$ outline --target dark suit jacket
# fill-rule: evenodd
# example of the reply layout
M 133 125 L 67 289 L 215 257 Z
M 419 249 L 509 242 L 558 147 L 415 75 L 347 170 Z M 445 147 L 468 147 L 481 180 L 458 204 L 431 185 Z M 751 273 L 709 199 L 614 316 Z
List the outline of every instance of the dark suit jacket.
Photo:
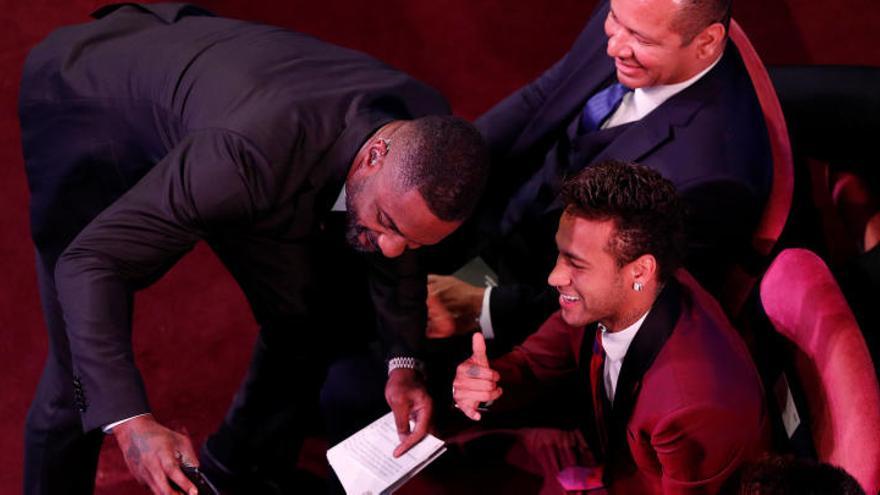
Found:
M 621 127 L 596 132 L 583 138 L 572 153 L 560 148 L 570 121 L 581 112 L 587 99 L 614 79 L 614 61 L 606 55 L 607 38 L 602 27 L 608 11 L 608 1 L 601 4 L 567 54 L 539 78 L 503 100 L 476 121 L 491 149 L 493 168 L 483 203 L 461 236 L 478 232 L 473 238 L 483 240 L 481 254 L 498 272 L 502 286 L 492 291 L 490 306 L 497 339 L 516 342 L 532 331 L 555 309 L 555 295 L 541 295 L 556 255 L 554 236 L 560 211 L 557 195 L 562 179 L 597 161 L 613 159 L 638 162 L 656 169 L 675 184 L 690 210 L 688 267 L 711 292 L 717 288 L 726 267 L 744 256 L 770 187 L 772 171 L 767 134 L 759 104 L 736 49 L 729 43 L 720 62 L 696 83 L 677 94 L 641 120 Z M 537 195 L 522 194 L 528 187 L 537 188 Z
M 613 404 L 606 409 L 604 427 L 608 437 L 606 449 L 600 452 L 592 406 L 585 407 L 581 416 L 591 448 L 605 463 L 606 484 L 612 493 L 703 493 L 716 491 L 743 461 L 756 457 L 768 446 L 768 425 L 761 382 L 744 343 L 728 321 L 719 305 L 687 272 L 680 271 L 661 293 L 633 341 L 624 359 Z M 557 313 L 523 343 L 508 354 L 492 362 L 492 367 L 501 373 L 501 385 L 506 394 L 537 387 L 543 388 L 574 375 L 581 385 L 575 393 L 585 397 L 584 403 L 591 404 L 590 365 L 596 324 L 585 329 L 568 326 Z
M 290 353 L 309 353 L 307 336 L 325 331 L 316 322 L 327 317 L 320 309 L 333 308 L 316 288 L 328 284 L 318 262 L 321 249 L 315 241 L 361 144 L 379 127 L 393 120 L 449 112 L 445 101 L 435 90 L 365 55 L 280 28 L 215 17 L 190 5 L 111 6 L 96 12 L 97 21 L 58 29 L 31 51 L 24 68 L 20 104 L 24 150 L 32 193 L 33 236 L 43 258 L 58 258 L 55 277 L 70 342 L 74 373 L 84 390 L 83 420 L 86 430 L 148 410 L 144 387 L 131 355 L 130 324 L 132 292 L 158 278 L 200 239 L 208 240 L 243 289 L 261 326 L 289 328 L 301 334 L 303 345 Z M 394 355 L 418 355 L 424 329 L 425 278 L 411 254 L 391 261 L 372 255 L 370 291 L 378 314 L 378 326 Z M 93 221 L 89 212 L 105 207 Z

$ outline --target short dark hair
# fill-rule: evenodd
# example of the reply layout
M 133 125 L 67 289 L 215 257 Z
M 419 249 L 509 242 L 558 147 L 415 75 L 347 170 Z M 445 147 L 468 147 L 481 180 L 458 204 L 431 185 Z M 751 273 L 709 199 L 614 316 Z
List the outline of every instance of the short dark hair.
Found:
M 674 185 L 654 170 L 641 165 L 612 160 L 591 165 L 564 183 L 561 193 L 567 212 L 596 221 L 614 220 L 615 230 L 609 242 L 608 249 L 620 267 L 643 255 L 652 254 L 659 264 L 658 280 L 662 282 L 667 280 L 676 269 L 681 266 L 685 250 L 684 217 L 684 207 L 676 192 Z
M 474 126 L 466 120 L 452 116 L 427 116 L 410 121 L 399 131 L 400 137 L 395 137 L 394 145 L 401 153 L 398 163 L 400 185 L 406 189 L 416 187 L 424 199 L 430 211 L 440 219 L 446 221 L 462 221 L 472 212 L 481 194 L 486 181 L 489 167 L 488 152 L 483 138 Z
M 841 467 L 808 459 L 797 459 L 791 456 L 768 455 L 757 461 L 744 465 L 738 475 L 731 478 L 722 488 L 721 494 L 731 495 L 864 495 L 864 491 L 857 481 Z
M 705 28 L 717 22 L 723 24 L 726 34 L 729 30 L 731 15 L 732 0 L 682 0 L 672 21 L 671 28 L 682 37 L 684 46 L 688 44 Z

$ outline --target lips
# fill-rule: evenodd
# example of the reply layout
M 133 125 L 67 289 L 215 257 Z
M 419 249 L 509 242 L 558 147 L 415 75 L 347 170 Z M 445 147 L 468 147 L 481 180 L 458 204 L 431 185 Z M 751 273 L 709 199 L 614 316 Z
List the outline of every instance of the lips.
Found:
M 625 62 L 618 58 L 619 59 L 615 59 L 615 65 L 618 71 L 622 72 L 626 75 L 632 75 L 642 69 L 639 64 L 629 64 Z
M 560 293 L 559 298 L 559 302 L 560 306 L 564 308 L 564 307 L 571 306 L 578 304 L 581 300 L 581 298 L 577 296 L 573 295 L 569 295 Z

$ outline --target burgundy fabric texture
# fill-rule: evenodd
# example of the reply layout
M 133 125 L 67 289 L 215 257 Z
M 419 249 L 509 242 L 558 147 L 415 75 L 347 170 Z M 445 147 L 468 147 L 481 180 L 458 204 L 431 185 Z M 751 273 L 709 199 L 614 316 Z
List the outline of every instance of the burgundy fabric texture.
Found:
M 756 459 L 768 448 L 769 424 L 760 380 L 743 341 L 727 320 L 719 304 L 685 271 L 679 270 L 675 277 L 681 284 L 682 300 L 672 299 L 683 307 L 674 327 L 653 362 L 638 382 L 634 407 L 618 437 L 609 436 L 609 444 L 615 440 L 625 443 L 626 455 L 617 455 L 603 467 L 611 475 L 608 491 L 615 494 L 648 493 L 683 494 L 714 493 L 742 462 Z M 505 392 L 522 387 L 546 387 L 561 377 L 570 376 L 573 365 L 591 358 L 578 352 L 584 339 L 594 339 L 588 330 L 568 326 L 556 312 L 538 331 L 508 354 L 493 361 L 491 366 L 503 376 L 500 383 Z M 536 452 L 534 461 L 544 469 L 545 476 L 554 480 L 566 463 L 550 464 L 539 461 L 544 457 Z M 649 330 L 654 315 L 662 310 L 662 303 L 657 303 L 640 330 L 640 336 Z M 618 389 L 614 400 L 620 402 L 622 389 Z M 585 387 L 583 394 L 592 393 Z
M 297 29 L 336 43 L 368 52 L 424 80 L 448 96 L 456 113 L 473 119 L 510 92 L 529 82 L 566 52 L 594 6 L 595 1 L 561 0 L 550 3 L 522 0 L 474 2 L 463 0 L 430 1 L 389 0 L 380 4 L 342 0 L 315 2 L 295 0 L 207 0 L 197 3 L 220 14 Z M 0 390 L 4 394 L 0 406 L 0 494 L 20 492 L 24 418 L 46 356 L 46 336 L 39 304 L 27 213 L 28 195 L 23 169 L 16 105 L 21 67 L 27 51 L 50 31 L 62 25 L 87 21 L 89 12 L 108 2 L 100 0 L 1 0 L 0 11 L 0 215 L 2 281 L 0 287 Z M 242 294 L 209 251 L 200 245 L 156 285 L 142 292 L 137 299 L 134 324 L 136 359 L 143 372 L 154 411 L 161 421 L 188 430 L 197 444 L 218 424 L 246 366 L 256 329 Z M 767 65 L 823 63 L 880 65 L 880 50 L 874 33 L 880 22 L 880 10 L 874 0 L 737 0 L 734 13 Z M 112 439 L 105 445 L 97 481 L 99 494 L 144 493 L 130 478 Z
M 794 365 L 805 394 L 811 420 L 810 428 L 820 460 L 843 467 L 859 481 L 867 493 L 877 493 L 880 488 L 880 393 L 874 367 L 857 323 L 837 284 L 824 262 L 812 252 L 802 249 L 787 249 L 780 253 L 768 270 L 761 284 L 761 299 L 766 312 L 777 331 L 794 344 Z

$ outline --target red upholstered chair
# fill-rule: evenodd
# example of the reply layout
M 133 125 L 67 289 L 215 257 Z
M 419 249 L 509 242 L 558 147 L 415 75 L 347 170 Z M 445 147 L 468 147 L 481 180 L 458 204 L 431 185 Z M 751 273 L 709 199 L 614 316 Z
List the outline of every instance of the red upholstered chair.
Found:
M 789 137 L 784 116 L 772 82 L 764 65 L 745 33 L 735 20 L 731 20 L 729 37 L 737 48 L 751 79 L 763 113 L 768 134 L 773 166 L 773 177 L 770 194 L 766 205 L 752 238 L 752 245 L 757 258 L 753 266 L 762 267 L 769 263 L 769 257 L 777 242 L 787 221 L 791 208 L 794 189 L 794 168 Z M 758 269 L 739 266 L 734 268 L 728 276 L 724 291 L 720 298 L 725 309 L 733 319 L 737 319 L 760 274 Z
M 766 313 L 773 326 L 791 345 L 793 350 L 791 367 L 803 392 L 806 409 L 799 416 L 806 421 L 819 460 L 842 467 L 859 481 L 867 493 L 874 494 L 880 490 L 880 391 L 875 370 L 859 327 L 836 282 L 825 263 L 811 251 L 800 249 L 786 249 L 780 253 L 768 269 L 760 285 L 760 297 Z

